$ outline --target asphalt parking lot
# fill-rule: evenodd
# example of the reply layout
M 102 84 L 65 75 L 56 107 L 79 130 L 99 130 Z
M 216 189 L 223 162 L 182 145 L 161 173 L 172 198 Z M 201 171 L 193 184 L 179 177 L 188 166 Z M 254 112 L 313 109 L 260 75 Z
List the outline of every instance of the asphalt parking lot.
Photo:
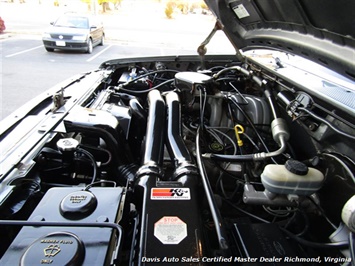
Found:
M 27 0 L 26 4 L 0 2 L 1 7 L 0 15 L 5 20 L 6 30 L 0 37 L 1 62 L 2 70 L 0 86 L 1 87 L 0 120 L 9 115 L 19 107 L 34 97 L 60 82 L 76 74 L 92 70 L 98 67 L 104 61 L 117 58 L 147 56 L 195 54 L 198 46 L 206 37 L 214 26 L 214 19 L 212 15 L 192 14 L 188 15 L 176 14 L 173 19 L 167 19 L 160 6 L 144 5 L 144 1 L 124 1 L 120 9 L 109 11 L 105 14 L 97 12 L 105 24 L 106 41 L 105 46 L 95 47 L 92 54 L 72 52 L 58 52 L 50 53 L 46 52 L 42 44 L 41 35 L 50 22 L 59 14 L 68 11 L 69 7 L 55 7 L 45 2 L 41 4 L 34 0 Z M 225 47 L 222 43 L 226 43 L 226 38 L 221 31 L 215 37 L 208 47 L 208 52 L 212 53 L 228 51 Z M 134 2 L 142 5 L 129 4 Z M 229 51 L 233 51 L 230 46 Z

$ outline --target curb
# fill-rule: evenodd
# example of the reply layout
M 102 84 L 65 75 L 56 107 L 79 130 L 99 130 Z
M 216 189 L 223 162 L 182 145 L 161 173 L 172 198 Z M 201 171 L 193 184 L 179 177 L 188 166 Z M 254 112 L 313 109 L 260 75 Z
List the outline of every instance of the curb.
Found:
M 31 35 L 36 36 L 40 36 L 43 34 L 38 32 L 22 31 L 18 31 L 14 30 L 16 31 L 7 31 L 0 34 L 0 40 L 3 40 L 8 39 L 14 37 L 18 35 L 31 36 Z
M 0 33 L 0 40 L 5 39 L 12 37 L 13 36 L 9 33 L 5 33 L 7 32 L 3 33 Z

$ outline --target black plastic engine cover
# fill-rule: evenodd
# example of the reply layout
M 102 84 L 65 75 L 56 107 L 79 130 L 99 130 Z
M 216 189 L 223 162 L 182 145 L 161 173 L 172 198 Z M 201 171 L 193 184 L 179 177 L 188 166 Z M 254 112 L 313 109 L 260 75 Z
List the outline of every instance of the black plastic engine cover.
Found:
M 111 258 L 115 245 L 116 235 L 111 228 L 89 227 L 54 227 L 44 226 L 38 227 L 24 226 L 19 233 L 0 261 L 0 265 L 107 265 L 111 262 Z M 84 191 L 77 187 L 73 188 L 53 188 L 48 191 L 27 221 L 38 222 L 42 221 L 49 222 L 96 223 L 108 222 L 113 223 L 118 222 L 119 216 L 119 208 L 123 191 L 121 187 L 113 188 L 91 188 L 90 191 Z
M 153 176 L 146 175 L 140 178 L 136 191 L 143 197 L 143 203 L 141 212 L 142 220 L 140 236 L 140 243 L 138 260 L 138 264 L 144 265 L 153 262 L 163 263 L 176 262 L 174 263 L 188 262 L 191 266 L 200 261 L 204 254 L 200 213 L 198 205 L 198 197 L 195 185 L 191 183 L 187 182 L 183 185 L 179 182 L 159 181 Z
M 235 223 L 233 233 L 239 252 L 238 256 L 235 257 L 235 261 L 242 262 L 238 265 L 265 265 L 265 263 L 271 265 L 290 265 L 290 263 L 294 266 L 300 266 L 304 264 L 294 261 L 288 261 L 289 258 L 293 259 L 298 256 L 302 257 L 306 257 L 306 255 L 288 241 L 279 228 L 278 225 L 270 223 L 261 223 L 253 224 L 247 219 L 242 218 Z M 247 258 L 258 258 L 255 260 L 250 262 Z

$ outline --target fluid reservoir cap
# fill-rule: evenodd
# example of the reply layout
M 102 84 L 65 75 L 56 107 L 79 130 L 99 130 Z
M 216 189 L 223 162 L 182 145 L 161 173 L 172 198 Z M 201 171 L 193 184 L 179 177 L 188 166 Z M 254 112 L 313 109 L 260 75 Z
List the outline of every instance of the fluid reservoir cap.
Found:
M 78 265 L 82 265 L 85 255 L 85 247 L 83 243 L 78 236 L 72 233 L 68 232 L 55 232 L 46 235 L 38 239 L 29 246 L 26 250 L 21 257 L 20 262 L 20 266 L 43 265 L 49 264 L 57 266 L 68 265 L 74 266 Z
M 96 209 L 97 205 L 97 199 L 94 194 L 89 191 L 80 190 L 82 191 L 76 191 L 71 193 L 64 197 L 60 204 L 60 213 L 66 218 L 72 220 L 77 220 L 82 219 L 88 216 Z
M 61 151 L 75 151 L 77 148 L 79 144 L 79 143 L 76 139 L 72 138 L 64 138 L 59 140 L 58 140 L 57 144 L 57 148 Z
M 290 159 L 291 160 L 287 160 L 285 164 L 285 168 L 289 171 L 294 174 L 301 175 L 307 175 L 308 171 L 308 167 L 303 163 L 299 161 Z

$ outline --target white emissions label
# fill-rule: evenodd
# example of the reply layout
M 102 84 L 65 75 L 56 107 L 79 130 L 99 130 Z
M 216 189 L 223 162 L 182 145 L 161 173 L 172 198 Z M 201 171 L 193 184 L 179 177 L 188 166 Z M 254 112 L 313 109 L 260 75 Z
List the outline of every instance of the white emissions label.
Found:
M 164 216 L 154 224 L 154 236 L 158 238 L 163 244 L 179 244 L 186 236 L 187 238 L 187 227 L 186 223 L 182 221 L 179 217 L 175 216 Z
M 238 5 L 234 7 L 233 6 L 233 10 L 240 20 L 241 19 L 247 17 L 251 16 L 250 15 L 248 11 L 246 9 L 243 4 L 239 4 L 241 5 Z

